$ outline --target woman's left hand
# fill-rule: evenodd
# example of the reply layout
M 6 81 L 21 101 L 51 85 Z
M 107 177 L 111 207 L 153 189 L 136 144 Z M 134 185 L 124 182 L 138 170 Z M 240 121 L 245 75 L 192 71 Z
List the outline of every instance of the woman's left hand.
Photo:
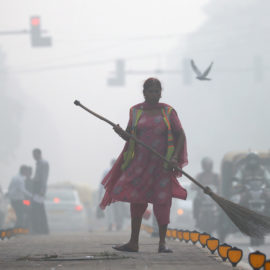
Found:
M 170 161 L 169 166 L 172 170 L 176 170 L 178 166 L 178 161 L 177 157 L 173 156 Z

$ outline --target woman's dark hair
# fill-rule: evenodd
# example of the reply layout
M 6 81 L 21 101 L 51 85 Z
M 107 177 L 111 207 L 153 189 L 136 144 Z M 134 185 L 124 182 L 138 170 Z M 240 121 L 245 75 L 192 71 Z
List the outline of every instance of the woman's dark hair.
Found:
M 143 85 L 143 92 L 144 92 L 151 87 L 155 87 L 161 90 L 162 90 L 161 82 L 158 79 L 154 78 L 150 77 L 152 78 L 148 78 L 147 81 L 146 79 Z

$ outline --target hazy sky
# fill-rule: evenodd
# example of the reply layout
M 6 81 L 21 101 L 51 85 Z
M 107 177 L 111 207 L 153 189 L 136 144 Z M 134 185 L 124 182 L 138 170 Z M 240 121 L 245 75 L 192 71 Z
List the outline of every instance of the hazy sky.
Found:
M 40 147 L 51 166 L 50 182 L 69 181 L 88 182 L 95 188 L 100 181 L 104 170 L 108 168 L 110 159 L 117 156 L 123 147 L 123 141 L 116 136 L 108 125 L 96 119 L 72 104 L 76 98 L 90 108 L 125 127 L 128 117 L 128 110 L 130 106 L 142 101 L 142 84 L 145 79 L 154 74 L 127 75 L 125 87 L 108 87 L 107 82 L 114 69 L 114 60 L 120 58 L 127 59 L 127 69 L 150 71 L 159 68 L 175 68 L 168 65 L 168 55 L 173 51 L 175 57 L 181 61 L 186 44 L 185 34 L 194 31 L 207 19 L 201 8 L 209 1 L 205 0 L 139 0 L 135 1 L 125 0 L 78 1 L 48 0 L 8 1 L 0 0 L 0 31 L 29 29 L 29 18 L 33 15 L 40 15 L 42 26 L 53 39 L 53 48 L 31 48 L 29 35 L 0 36 L 0 49 L 6 53 L 6 63 L 9 68 L 11 80 L 17 80 L 20 86 L 18 97 L 24 108 L 21 125 L 22 134 L 20 145 L 16 154 L 9 162 L 1 173 L 1 179 L 5 179 L 5 185 L 17 170 L 20 164 L 25 163 L 34 166 L 30 151 L 35 147 Z M 177 104 L 172 95 L 166 95 L 166 86 L 175 76 L 161 76 L 165 90 L 162 101 L 173 105 Z

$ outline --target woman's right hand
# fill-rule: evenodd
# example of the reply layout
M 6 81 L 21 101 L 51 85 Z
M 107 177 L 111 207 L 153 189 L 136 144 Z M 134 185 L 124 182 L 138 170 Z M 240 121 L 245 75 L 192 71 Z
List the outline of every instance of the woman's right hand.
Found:
M 118 123 L 117 125 L 113 127 L 113 129 L 119 136 L 125 140 L 128 140 L 128 137 L 126 131 L 123 130 L 119 125 Z

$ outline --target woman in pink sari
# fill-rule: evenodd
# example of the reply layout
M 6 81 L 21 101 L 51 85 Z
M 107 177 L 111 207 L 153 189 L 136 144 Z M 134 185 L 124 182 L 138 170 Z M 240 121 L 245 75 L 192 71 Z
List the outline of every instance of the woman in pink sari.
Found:
M 119 201 L 129 202 L 131 214 L 131 237 L 127 244 L 113 247 L 117 250 L 133 252 L 137 252 L 139 248 L 139 234 L 143 215 L 147 207 L 148 203 L 152 203 L 154 212 L 159 226 L 159 234 L 160 238 L 158 252 L 168 253 L 173 251 L 166 247 L 165 239 L 170 213 L 172 198 L 186 199 L 187 193 L 185 189 L 181 187 L 176 178 L 182 176 L 179 171 L 174 170 L 177 166 L 181 168 L 187 164 L 187 151 L 185 134 L 176 112 L 171 106 L 163 103 L 159 103 L 162 88 L 159 80 L 154 78 L 149 78 L 144 82 L 143 91 L 145 101 L 130 108 L 130 118 L 126 131 L 132 134 L 170 160 L 169 164 L 166 163 L 144 147 L 127 138 L 123 130 L 118 126 L 114 129 L 117 134 L 127 141 L 126 145 L 113 167 L 105 177 L 102 182 L 106 190 L 106 192 L 100 206 L 103 209 L 112 202 Z

